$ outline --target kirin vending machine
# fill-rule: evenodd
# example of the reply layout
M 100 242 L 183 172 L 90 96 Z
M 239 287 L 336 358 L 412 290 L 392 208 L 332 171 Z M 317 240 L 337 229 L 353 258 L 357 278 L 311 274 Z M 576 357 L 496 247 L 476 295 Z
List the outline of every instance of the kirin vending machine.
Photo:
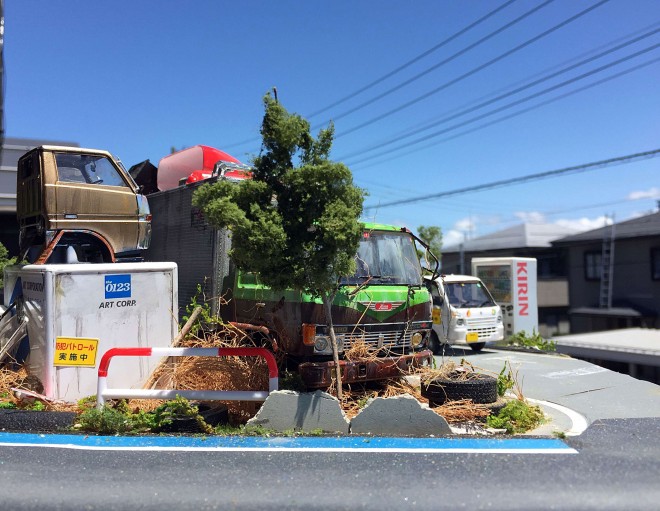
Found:
M 537 277 L 537 262 L 535 258 L 512 257 L 494 257 L 490 258 L 472 258 L 472 274 L 482 280 L 492 295 L 495 301 L 501 306 L 503 317 L 505 338 L 523 330 L 530 335 L 534 331 L 538 332 Z

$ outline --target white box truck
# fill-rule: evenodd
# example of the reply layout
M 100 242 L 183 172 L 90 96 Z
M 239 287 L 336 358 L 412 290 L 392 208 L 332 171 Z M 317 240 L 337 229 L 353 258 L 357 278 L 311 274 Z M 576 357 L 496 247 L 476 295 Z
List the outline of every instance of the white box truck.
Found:
M 488 291 L 485 285 L 476 277 L 465 275 L 443 275 L 434 280 L 426 278 L 426 284 L 431 293 L 433 305 L 433 327 L 430 343 L 430 349 L 436 354 L 440 354 L 443 344 L 466 344 L 474 351 L 481 351 L 486 344 L 502 340 L 503 334 L 502 311 Z
M 495 300 L 502 308 L 504 323 L 504 335 L 508 337 L 522 331 L 529 333 L 538 332 L 537 275 L 537 262 L 535 258 L 513 257 L 494 257 L 490 258 L 472 258 L 472 274 L 479 278 L 486 286 Z

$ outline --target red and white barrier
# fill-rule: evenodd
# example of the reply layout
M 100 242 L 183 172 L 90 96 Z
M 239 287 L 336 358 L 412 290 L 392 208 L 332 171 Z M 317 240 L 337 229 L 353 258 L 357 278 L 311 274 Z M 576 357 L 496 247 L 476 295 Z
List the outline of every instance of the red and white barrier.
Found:
M 106 399 L 119 398 L 164 399 L 174 399 L 177 395 L 190 400 L 254 401 L 264 401 L 271 392 L 278 390 L 278 372 L 276 360 L 272 352 L 265 348 L 168 348 L 148 347 L 144 348 L 128 347 L 126 348 L 113 348 L 105 352 L 100 362 L 98 372 L 97 399 L 97 407 L 102 408 Z M 107 389 L 107 379 L 110 362 L 112 358 L 118 356 L 140 357 L 159 356 L 163 357 L 174 356 L 194 356 L 213 357 L 236 356 L 260 356 L 266 359 L 269 370 L 269 391 L 233 391 L 154 389 Z

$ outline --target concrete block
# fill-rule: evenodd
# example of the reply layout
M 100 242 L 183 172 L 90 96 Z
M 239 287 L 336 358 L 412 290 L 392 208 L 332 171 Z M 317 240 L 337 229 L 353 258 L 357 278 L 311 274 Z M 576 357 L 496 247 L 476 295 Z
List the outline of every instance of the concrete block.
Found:
M 450 435 L 452 432 L 446 420 L 434 412 L 425 404 L 421 403 L 411 395 L 407 394 L 395 397 L 370 399 L 364 409 L 351 421 L 350 430 L 352 435 L 399 436 L 413 436 L 418 437 Z
M 294 431 L 310 432 L 318 430 L 329 433 L 349 434 L 349 422 L 346 418 L 336 398 L 325 392 L 319 391 L 312 393 L 300 393 L 292 391 L 275 391 L 270 394 L 255 417 L 249 420 L 247 424 L 253 426 L 258 425 L 270 430 L 281 432 L 296 430 Z

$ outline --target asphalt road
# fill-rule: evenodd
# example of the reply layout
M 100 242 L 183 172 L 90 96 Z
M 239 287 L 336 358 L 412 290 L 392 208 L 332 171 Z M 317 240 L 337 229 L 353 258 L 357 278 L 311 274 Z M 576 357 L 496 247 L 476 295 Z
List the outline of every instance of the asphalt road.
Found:
M 565 440 L 578 454 L 498 454 L 418 453 L 234 452 L 181 452 L 95 451 L 42 447 L 0 447 L 0 478 L 3 490 L 1 509 L 29 510 L 212 509 L 375 509 L 550 509 L 647 510 L 658 509 L 660 496 L 660 419 L 598 420 L 581 436 Z

